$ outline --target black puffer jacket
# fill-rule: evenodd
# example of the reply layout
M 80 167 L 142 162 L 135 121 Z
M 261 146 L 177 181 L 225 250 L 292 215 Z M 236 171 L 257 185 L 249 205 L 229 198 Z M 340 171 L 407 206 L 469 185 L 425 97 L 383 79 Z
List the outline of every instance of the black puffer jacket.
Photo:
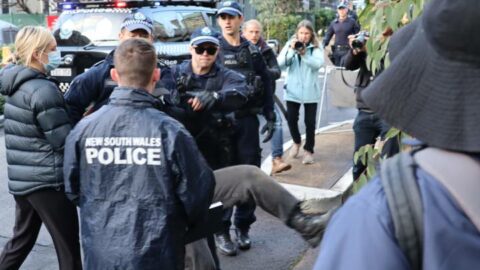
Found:
M 68 116 L 66 112 L 63 97 L 55 83 L 51 81 L 43 74 L 33 69 L 18 65 L 14 65 L 4 69 L 1 74 L 1 84 L 0 93 L 7 96 L 4 113 L 5 119 L 4 126 L 8 168 L 9 186 L 10 193 L 17 195 L 25 195 L 36 190 L 50 187 L 57 188 L 63 186 L 63 174 L 62 170 L 64 141 L 71 128 Z

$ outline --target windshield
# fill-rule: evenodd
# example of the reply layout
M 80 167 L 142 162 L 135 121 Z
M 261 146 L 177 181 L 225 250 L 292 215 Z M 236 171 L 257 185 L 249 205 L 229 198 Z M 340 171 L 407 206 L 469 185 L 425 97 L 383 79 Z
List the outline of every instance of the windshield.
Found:
M 129 13 L 121 13 L 101 12 L 93 13 L 65 13 L 59 18 L 54 31 L 54 35 L 57 41 L 58 46 L 83 46 L 91 43 L 95 44 L 114 43 L 118 43 L 118 36 L 123 20 Z M 200 11 L 159 11 L 148 14 L 154 22 L 154 31 L 153 33 L 154 41 L 161 42 L 179 42 L 189 40 L 191 34 L 195 28 L 205 26 L 208 24 L 202 12 Z

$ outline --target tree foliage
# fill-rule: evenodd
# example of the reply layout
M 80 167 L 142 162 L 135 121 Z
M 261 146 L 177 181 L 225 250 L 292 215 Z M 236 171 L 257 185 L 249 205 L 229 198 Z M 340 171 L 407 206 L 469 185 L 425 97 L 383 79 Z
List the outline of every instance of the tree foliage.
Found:
M 324 29 L 335 16 L 335 11 L 325 9 L 321 9 L 304 11 L 302 5 L 302 0 L 252 0 L 251 2 L 258 14 L 257 19 L 262 23 L 264 30 L 264 37 L 267 39 L 274 38 L 279 40 L 282 44 L 288 40 L 294 33 L 298 23 L 305 18 L 314 18 L 315 30 Z
M 367 59 L 367 65 L 374 74 L 378 72 L 383 62 L 384 68 L 388 68 L 389 64 L 389 60 L 387 48 L 390 37 L 393 33 L 403 26 L 409 23 L 420 15 L 427 0 L 370 0 L 368 5 L 360 15 L 360 21 L 364 30 L 370 31 L 370 38 L 367 43 L 368 58 Z M 376 147 L 372 145 L 367 145 L 360 148 L 354 155 L 354 162 L 360 162 L 367 166 L 365 171 L 353 186 L 354 193 L 357 191 L 376 174 L 376 167 L 380 159 L 383 145 Z M 397 139 L 399 144 L 402 138 L 409 136 L 395 128 L 391 128 L 385 136 L 384 140 L 393 139 Z M 401 146 L 401 150 L 408 147 Z
M 373 74 L 377 73 L 380 69 L 382 60 L 385 59 L 385 67 L 389 66 L 389 60 L 387 56 L 387 49 L 390 36 L 394 32 L 420 15 L 423 9 L 424 5 L 428 0 L 370 0 L 368 5 L 360 17 L 363 29 L 368 30 L 370 34 L 370 38 L 367 43 L 367 51 L 369 52 L 367 60 L 368 65 Z

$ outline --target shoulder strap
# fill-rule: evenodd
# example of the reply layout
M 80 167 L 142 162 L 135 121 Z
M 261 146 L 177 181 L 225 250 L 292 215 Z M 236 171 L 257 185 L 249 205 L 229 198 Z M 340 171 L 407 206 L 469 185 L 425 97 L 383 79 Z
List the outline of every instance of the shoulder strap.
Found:
M 396 238 L 403 252 L 409 261 L 412 269 L 417 270 L 422 268 L 423 227 L 423 208 L 420 193 L 415 175 L 415 171 L 416 165 L 410 153 L 401 153 L 393 157 L 384 161 L 381 166 L 381 180 L 387 199 L 388 204 L 392 217 L 394 225 Z
M 480 163 L 468 155 L 456 152 L 452 152 L 435 148 L 428 148 L 419 152 L 414 156 L 415 160 L 420 166 L 424 170 L 435 178 L 444 186 L 459 206 L 465 213 L 480 232 L 480 196 L 477 194 L 480 189 Z

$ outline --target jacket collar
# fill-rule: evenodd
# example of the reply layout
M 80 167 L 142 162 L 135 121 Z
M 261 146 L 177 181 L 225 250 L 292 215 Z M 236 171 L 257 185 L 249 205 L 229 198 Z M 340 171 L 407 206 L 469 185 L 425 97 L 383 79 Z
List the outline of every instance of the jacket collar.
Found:
M 109 99 L 110 100 L 109 104 L 115 105 L 126 106 L 154 107 L 161 107 L 161 101 L 153 96 L 143 89 L 139 89 L 128 87 L 121 87 L 119 86 L 114 89 Z
M 112 50 L 105 58 L 105 62 L 107 62 L 110 66 L 114 66 L 114 56 L 115 50 Z

